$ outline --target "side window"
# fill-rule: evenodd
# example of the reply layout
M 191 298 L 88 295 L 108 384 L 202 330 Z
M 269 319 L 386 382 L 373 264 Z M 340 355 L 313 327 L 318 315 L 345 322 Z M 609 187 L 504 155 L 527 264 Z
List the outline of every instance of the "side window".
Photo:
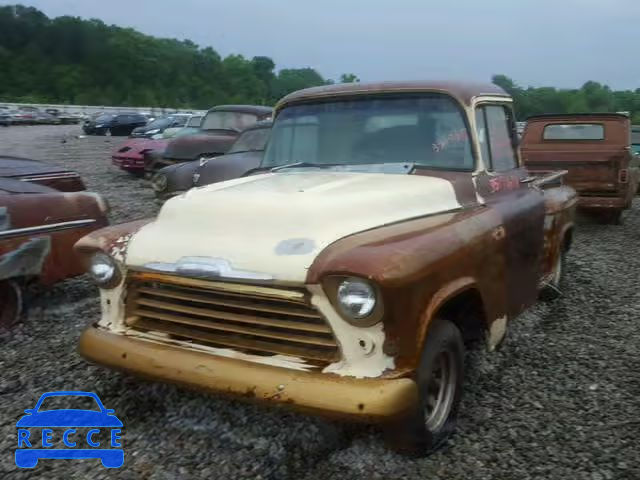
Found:
M 476 121 L 483 157 L 488 167 L 493 171 L 498 172 L 505 171 L 517 168 L 517 159 L 511 136 L 512 127 L 510 118 L 505 107 L 496 105 L 487 105 L 476 110 Z

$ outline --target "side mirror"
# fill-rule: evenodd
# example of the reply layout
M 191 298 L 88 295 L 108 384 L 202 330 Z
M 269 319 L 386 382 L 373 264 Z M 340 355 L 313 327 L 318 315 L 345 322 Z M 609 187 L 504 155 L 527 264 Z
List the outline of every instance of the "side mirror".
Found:
M 33 414 L 34 413 L 34 409 L 27 409 L 23 411 L 25 412 L 25 413 L 29 415 Z
M 105 409 L 104 412 L 105 413 L 108 415 L 112 415 L 116 412 L 115 411 L 114 409 Z

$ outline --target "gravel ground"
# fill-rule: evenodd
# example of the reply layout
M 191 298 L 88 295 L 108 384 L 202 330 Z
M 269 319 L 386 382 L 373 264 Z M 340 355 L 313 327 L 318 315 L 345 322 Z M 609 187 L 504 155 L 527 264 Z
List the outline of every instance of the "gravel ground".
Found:
M 473 353 L 457 433 L 445 449 L 425 459 L 407 459 L 386 451 L 375 428 L 342 426 L 331 422 L 188 392 L 176 387 L 149 382 L 87 364 L 74 350 L 81 330 L 98 315 L 97 291 L 83 278 L 67 281 L 31 300 L 31 308 L 23 323 L 0 338 L 0 407 L 3 429 L 0 441 L 0 477 L 169 479 L 173 478 L 354 479 L 390 478 L 425 479 L 639 479 L 640 335 L 638 325 L 640 256 L 636 247 L 640 239 L 639 203 L 620 226 L 580 225 L 568 263 L 568 286 L 564 297 L 550 304 L 537 305 L 511 325 L 507 340 L 495 354 Z M 17 470 L 12 457 L 16 442 L 15 423 L 24 409 L 32 407 L 43 392 L 55 390 L 87 390 L 96 392 L 124 423 L 125 466 L 118 470 L 104 470 L 97 461 L 41 461 L 35 471 Z M 123 139 L 99 137 L 75 138 L 81 131 L 78 126 L 0 128 L 0 151 L 56 162 L 79 171 L 92 189 L 106 196 L 113 208 L 113 223 L 151 216 L 158 211 L 147 183 L 110 167 L 109 152 Z

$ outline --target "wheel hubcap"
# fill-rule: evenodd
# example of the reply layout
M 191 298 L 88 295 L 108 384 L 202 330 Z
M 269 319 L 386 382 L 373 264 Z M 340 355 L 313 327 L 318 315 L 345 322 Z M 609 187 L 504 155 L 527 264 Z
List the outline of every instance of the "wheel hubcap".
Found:
M 448 352 L 442 352 L 436 358 L 432 374 L 427 386 L 425 412 L 426 425 L 429 431 L 433 432 L 441 429 L 445 424 L 451 412 L 454 400 L 458 373 L 456 370 L 453 356 Z
M 562 254 L 560 253 L 559 252 L 555 267 L 552 281 L 553 281 L 554 286 L 559 286 L 561 277 L 562 275 Z

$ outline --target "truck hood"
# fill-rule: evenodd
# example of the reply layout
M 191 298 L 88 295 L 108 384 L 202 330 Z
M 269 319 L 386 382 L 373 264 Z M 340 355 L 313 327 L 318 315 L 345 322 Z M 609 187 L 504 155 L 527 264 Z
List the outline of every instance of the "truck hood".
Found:
M 247 177 L 193 189 L 167 202 L 156 220 L 142 228 L 129 242 L 126 263 L 131 267 L 176 273 L 191 276 L 283 281 L 301 283 L 306 279 L 307 271 L 319 253 L 330 244 L 346 236 L 400 221 L 460 209 L 452 184 L 443 178 L 393 174 L 328 172 L 279 172 Z
M 237 133 L 230 131 L 215 130 L 211 131 L 202 130 L 201 133 L 186 136 L 182 136 L 172 139 L 168 144 L 165 150 L 165 157 L 175 159 L 187 161 L 196 159 L 202 155 L 222 154 L 227 152 L 237 137 Z

